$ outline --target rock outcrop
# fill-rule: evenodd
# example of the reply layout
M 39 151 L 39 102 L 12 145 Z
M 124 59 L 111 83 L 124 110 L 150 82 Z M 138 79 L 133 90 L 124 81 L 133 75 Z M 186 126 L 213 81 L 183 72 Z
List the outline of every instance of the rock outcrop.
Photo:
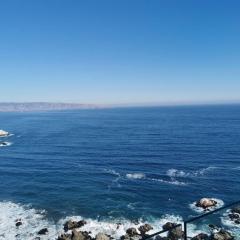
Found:
M 48 229 L 46 228 L 41 229 L 39 232 L 38 230 L 38 235 L 44 235 L 48 233 Z
M 103 233 L 98 233 L 95 238 L 95 240 L 110 240 L 110 237 L 107 235 Z
M 145 225 L 141 225 L 138 229 L 141 235 L 147 235 L 145 234 L 154 228 L 149 224 L 143 224 Z
M 137 235 L 138 235 L 138 233 L 136 229 L 137 228 L 130 228 L 126 230 L 126 233 L 131 237 Z
M 217 205 L 217 201 L 213 200 L 215 199 L 207 198 L 204 198 L 200 199 L 200 200 L 196 202 L 196 206 L 204 209 L 209 209 L 207 208 L 213 207 Z
M 2 130 L 0 130 L 0 137 L 5 137 L 9 135 L 9 132 Z
M 191 240 L 209 240 L 210 239 L 208 235 L 204 233 L 201 233 L 197 235 L 192 238 Z
M 86 223 L 86 221 L 85 220 L 75 221 L 70 220 L 68 221 L 64 224 L 64 229 L 67 233 L 68 230 L 76 229 L 74 228 L 79 228 L 85 225 Z
M 170 240 L 176 240 L 183 239 L 184 235 L 184 232 L 182 230 L 182 226 L 176 226 L 179 224 L 168 222 L 162 226 L 163 230 L 169 230 L 167 234 L 167 239 Z
M 213 240 L 234 240 L 234 238 L 231 234 L 231 233 L 222 229 L 218 232 L 217 233 L 213 233 L 210 239 Z

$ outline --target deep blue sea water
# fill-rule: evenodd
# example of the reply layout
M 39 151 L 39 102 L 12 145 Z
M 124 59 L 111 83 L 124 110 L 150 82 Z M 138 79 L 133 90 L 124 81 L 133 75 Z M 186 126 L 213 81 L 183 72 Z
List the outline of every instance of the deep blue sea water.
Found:
M 46 209 L 46 217 L 54 221 L 73 215 L 94 219 L 111 220 L 123 218 L 129 220 L 142 219 L 156 219 L 168 214 L 181 217 L 185 219 L 196 214 L 188 205 L 202 197 L 212 197 L 223 200 L 226 204 L 240 199 L 240 105 L 228 105 L 224 106 L 208 106 L 129 108 L 85 110 L 56 112 L 0 113 L 0 128 L 15 134 L 3 140 L 13 143 L 12 145 L 0 148 L 0 201 L 3 209 L 8 208 L 9 204 L 13 203 L 20 207 L 30 203 L 32 209 Z

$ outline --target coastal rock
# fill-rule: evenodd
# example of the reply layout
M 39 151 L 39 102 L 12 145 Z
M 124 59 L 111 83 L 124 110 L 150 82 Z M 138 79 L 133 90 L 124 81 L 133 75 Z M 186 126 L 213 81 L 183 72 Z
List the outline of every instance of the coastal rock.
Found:
M 62 235 L 58 236 L 57 240 L 71 240 L 71 234 L 60 234 Z
M 76 231 L 76 229 L 73 229 L 72 232 L 71 240 L 90 240 L 91 238 L 88 234 L 87 232 Z
M 240 206 L 236 206 L 238 207 L 235 207 L 232 209 L 231 210 L 232 213 L 235 213 L 240 214 Z
M 219 227 L 215 225 L 211 224 L 208 225 L 211 230 L 219 230 Z
M 86 221 L 85 220 L 75 221 L 70 220 L 68 221 L 64 224 L 64 229 L 67 233 L 68 230 L 71 230 L 75 228 L 79 228 L 85 225 L 86 223 Z
M 240 219 L 240 215 L 237 213 L 231 213 L 227 216 L 229 216 L 229 218 L 233 221 L 237 219 Z
M 38 235 L 44 235 L 48 233 L 48 229 L 46 228 L 41 229 L 39 232 L 38 230 Z
M 126 230 L 126 232 L 130 237 L 134 236 L 139 235 L 136 229 L 137 228 L 130 228 Z
M 217 201 L 213 200 L 215 199 L 205 198 L 200 199 L 198 202 L 197 200 L 196 206 L 198 207 L 202 207 L 200 208 L 206 209 L 210 207 L 213 207 L 217 205 Z
M 0 142 L 0 146 L 7 146 L 9 144 L 6 142 Z
M 235 238 L 231 235 L 232 234 L 222 229 L 218 232 L 213 234 L 211 238 L 211 240 L 232 240 Z
M 103 233 L 98 233 L 95 238 L 97 240 L 110 240 L 110 237 Z
M 162 226 L 163 231 L 164 230 L 168 230 L 176 226 L 177 224 L 169 222 L 168 222 Z
M 21 221 L 17 221 L 15 225 L 17 226 L 15 227 L 18 227 L 22 225 L 22 222 Z
M 175 227 L 179 224 L 168 222 L 162 226 L 163 230 L 169 230 L 167 235 L 167 239 L 172 240 L 176 240 L 183 239 L 184 235 L 184 231 L 183 233 L 182 228 L 181 226 Z M 176 228 L 173 228 L 174 227 Z
M 5 137 L 9 135 L 9 132 L 2 130 L 0 130 L 0 137 Z
M 184 235 L 184 231 L 183 233 L 181 226 L 175 228 L 171 230 L 170 229 L 167 236 L 169 240 L 178 240 L 183 239 Z
M 190 240 L 209 240 L 209 236 L 208 235 L 204 233 L 201 233 L 197 235 Z
M 138 240 L 142 239 L 142 236 L 138 235 L 129 236 L 129 234 L 126 234 L 119 239 L 124 240 Z
M 147 232 L 153 229 L 153 227 L 149 224 L 143 224 L 145 225 L 141 225 L 138 229 L 140 231 L 141 235 L 145 235 L 146 233 Z

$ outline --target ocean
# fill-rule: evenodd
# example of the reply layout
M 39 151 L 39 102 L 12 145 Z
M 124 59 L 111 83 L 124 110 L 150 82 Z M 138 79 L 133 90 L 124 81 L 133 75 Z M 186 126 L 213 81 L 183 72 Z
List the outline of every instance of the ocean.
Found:
M 110 233 L 117 238 L 123 234 L 125 229 L 136 222 L 149 222 L 154 226 L 154 230 L 158 230 L 162 224 L 168 221 L 179 222 L 199 214 L 195 211 L 191 204 L 203 197 L 209 197 L 217 199 L 223 205 L 240 199 L 240 105 L 210 106 L 152 107 L 101 109 L 47 112 L 0 113 L 0 129 L 8 131 L 13 135 L 6 138 L 0 138 L 0 141 L 8 141 L 7 146 L 0 147 L 0 240 L 25 239 L 33 239 L 37 231 L 43 227 L 48 227 L 50 233 L 40 239 L 54 239 L 62 227 L 64 221 L 72 217 L 78 219 L 85 218 L 88 223 L 86 227 L 94 233 L 100 231 Z M 26 224 L 16 229 L 14 221 L 20 217 Z M 116 226 L 120 221 L 123 226 L 116 230 Z

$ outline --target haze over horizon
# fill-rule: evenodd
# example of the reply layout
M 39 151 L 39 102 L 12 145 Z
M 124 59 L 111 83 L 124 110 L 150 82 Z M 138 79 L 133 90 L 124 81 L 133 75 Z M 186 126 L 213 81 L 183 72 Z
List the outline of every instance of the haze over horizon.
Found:
M 13 0 L 0 3 L 1 8 L 0 23 L 1 32 L 0 45 L 1 56 L 0 61 L 1 90 L 0 102 L 55 102 L 89 104 L 126 105 L 152 105 L 218 103 L 240 103 L 240 44 L 239 14 L 240 2 L 235 0 L 231 1 L 205 1 L 197 2 L 188 0 L 184 1 L 160 1 L 128 0 L 114 1 L 107 0 L 99 1 L 47 1 Z

